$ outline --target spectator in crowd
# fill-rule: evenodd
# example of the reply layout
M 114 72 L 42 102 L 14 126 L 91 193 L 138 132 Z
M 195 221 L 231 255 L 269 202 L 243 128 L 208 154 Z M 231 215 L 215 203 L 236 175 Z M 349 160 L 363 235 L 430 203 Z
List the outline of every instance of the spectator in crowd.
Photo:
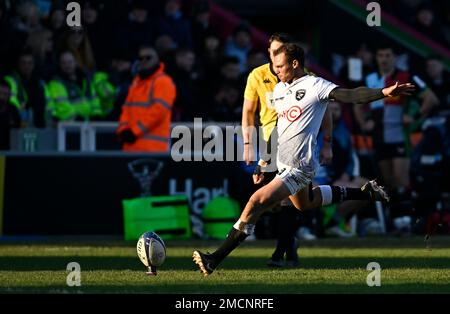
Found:
M 35 60 L 35 66 L 36 70 L 44 80 L 49 80 L 56 71 L 56 59 L 54 51 L 54 46 L 53 35 L 51 31 L 45 28 L 32 32 L 29 36 L 25 46 L 30 48 L 34 56 Z
M 235 86 L 241 91 L 244 89 L 243 87 L 245 83 L 243 76 L 241 76 L 239 68 L 239 60 L 235 57 L 226 57 L 221 60 L 219 71 L 218 71 L 219 75 L 215 74 L 216 80 L 207 79 L 206 77 L 202 84 L 202 101 L 208 106 L 212 103 L 218 103 L 217 99 L 217 95 L 226 85 L 228 89 L 230 89 L 230 85 Z
M 199 74 L 194 67 L 196 59 L 195 53 L 190 48 L 183 48 L 177 50 L 175 54 L 175 63 L 174 68 L 168 69 L 167 73 L 173 78 L 177 88 L 177 98 L 174 104 L 172 116 L 172 121 L 192 121 L 194 117 L 198 116 L 196 113 L 201 111 L 198 104 L 198 90 L 200 79 Z
M 0 79 L 0 150 L 10 150 L 10 135 L 11 129 L 20 127 L 20 116 L 18 111 L 16 107 L 10 101 L 11 92 L 9 84 L 4 79 Z
M 106 68 L 108 63 L 110 55 L 110 40 L 112 40 L 110 32 L 106 29 L 103 28 L 100 20 L 101 14 L 100 16 L 99 6 L 98 2 L 91 0 L 87 0 L 82 3 L 82 24 L 85 29 L 87 38 L 92 45 L 92 49 L 94 58 L 97 62 L 97 66 L 102 69 Z
M 31 50 L 25 50 L 19 55 L 16 69 L 12 73 L 11 75 L 5 77 L 5 80 L 10 84 L 11 92 L 11 103 L 16 106 L 20 113 L 23 126 L 30 127 L 44 128 L 46 125 L 46 106 L 45 83 L 44 81 L 35 70 L 35 60 Z
M 139 59 L 138 74 L 134 79 L 125 102 L 122 107 L 122 111 L 117 132 L 119 141 L 121 142 L 125 151 L 134 152 L 144 151 L 149 152 L 168 152 L 170 140 L 170 128 L 172 112 L 172 107 L 176 97 L 176 87 L 169 75 L 164 72 L 164 64 L 160 62 L 159 58 L 155 49 L 150 46 L 144 46 L 139 49 Z
M 55 44 L 59 45 L 62 39 L 62 37 L 65 31 L 66 23 L 65 8 L 63 4 L 56 0 L 52 5 L 48 20 L 46 25 L 51 31 L 53 35 L 53 40 Z
M 257 67 L 258 67 L 268 62 L 268 59 L 265 52 L 258 50 L 251 50 L 249 53 L 247 62 L 248 66 L 248 71 L 250 71 Z
M 40 19 L 40 14 L 39 9 L 37 5 L 31 1 L 26 1 L 22 3 L 17 7 L 17 14 L 16 18 L 12 20 L 13 26 L 19 35 L 23 39 L 20 41 L 25 42 L 26 39 L 30 32 L 40 29 L 42 26 Z
M 186 47 L 193 48 L 191 29 L 191 26 L 189 20 L 185 18 L 181 10 L 181 0 L 166 0 L 164 10 L 164 14 L 157 19 L 157 25 L 156 25 L 158 34 L 163 35 L 169 35 L 174 41 L 178 47 Z
M 220 76 L 219 81 L 222 80 L 230 80 L 239 81 L 241 78 L 240 66 L 239 59 L 236 57 L 226 57 L 222 60 L 220 70 Z
M 113 53 L 110 68 L 108 72 L 112 85 L 116 87 L 116 98 L 115 96 L 113 111 L 105 118 L 108 120 L 115 121 L 119 120 L 121 114 L 122 106 L 125 102 L 126 96 L 127 98 L 129 88 L 133 79 L 132 70 L 132 59 L 127 51 L 117 51 Z
M 353 88 L 364 85 L 366 76 L 374 72 L 375 68 L 374 63 L 374 54 L 369 44 L 363 42 L 357 46 L 356 50 L 348 57 L 340 72 L 339 76 L 346 85 Z M 370 178 L 375 176 L 375 170 L 372 163 L 372 146 L 371 139 L 366 136 L 357 123 L 355 123 L 355 119 L 352 107 L 347 106 L 343 108 L 344 118 L 349 117 L 346 121 L 347 125 L 353 136 L 354 147 L 360 162 L 360 170 L 363 175 Z M 350 58 L 359 59 L 361 63 L 360 67 L 356 63 L 359 61 L 350 61 Z
M 420 32 L 426 36 L 426 37 L 430 38 L 435 41 L 442 46 L 446 46 L 450 43 L 446 41 L 445 36 L 443 32 L 443 27 L 437 19 L 435 12 L 432 7 L 429 3 L 425 3 L 420 5 L 417 11 L 415 16 L 416 18 L 413 26 Z
M 78 65 L 82 70 L 86 72 L 90 72 L 94 71 L 96 67 L 96 63 L 90 40 L 87 35 L 86 30 L 82 27 L 72 27 L 67 29 L 63 36 L 59 51 L 70 51 L 73 55 Z
M 51 111 L 53 116 L 58 120 L 88 119 L 102 115 L 100 100 L 97 96 L 90 77 L 78 67 L 75 57 L 71 51 L 64 51 L 59 58 L 59 70 L 57 74 L 49 83 L 47 87 L 49 100 L 47 105 Z
M 155 48 L 161 61 L 168 67 L 166 68 L 172 68 L 176 65 L 174 65 L 175 61 L 175 52 L 178 46 L 177 44 L 170 35 L 161 35 L 156 38 L 155 43 Z
M 193 10 L 192 27 L 192 32 L 194 48 L 197 53 L 203 50 L 203 46 L 207 37 L 213 35 L 217 36 L 217 34 L 211 25 L 211 21 L 210 6 L 208 0 L 200 0 L 194 4 Z
M 0 1 L 0 37 L 3 44 L 0 45 L 0 76 L 8 73 L 12 70 L 14 66 L 14 62 L 12 62 L 23 47 L 23 37 L 19 36 L 18 32 L 13 28 L 9 14 L 5 2 Z
M 370 132 L 372 137 L 375 159 L 381 173 L 381 177 L 391 196 L 390 206 L 392 215 L 407 216 L 410 210 L 400 209 L 399 204 L 409 203 L 411 199 L 410 191 L 409 166 L 410 161 L 407 150 L 409 139 L 405 139 L 404 126 L 412 122 L 413 118 L 409 117 L 403 110 L 409 100 L 405 97 L 394 97 L 372 102 L 366 116 L 360 106 L 354 106 L 355 116 L 363 132 Z M 417 95 L 421 100 L 421 112 L 423 116 L 427 115 L 436 102 L 435 94 L 415 75 L 396 69 L 396 55 L 394 49 L 389 44 L 382 44 L 377 48 L 376 57 L 378 71 L 370 74 L 366 77 L 366 85 L 371 88 L 382 88 L 398 82 L 399 84 L 412 81 L 416 84 Z
M 348 57 L 346 61 L 347 61 L 340 74 L 341 79 L 346 82 L 350 87 L 354 87 L 361 86 L 361 84 L 364 84 L 365 77 L 371 73 L 373 73 L 375 69 L 374 64 L 374 57 L 373 53 L 370 48 L 366 43 L 361 43 L 357 49 L 352 55 Z M 350 58 L 359 59 L 361 62 L 361 66 L 360 73 L 349 73 L 352 72 L 357 72 L 356 69 L 350 69 L 352 65 L 349 60 Z M 356 74 L 360 74 L 360 78 L 359 80 L 356 78 Z
M 137 55 L 139 47 L 143 45 L 148 45 L 153 44 L 156 37 L 155 26 L 149 17 L 147 1 L 143 0 L 134 0 L 131 5 L 131 10 L 126 21 L 118 24 L 115 30 L 114 46 L 114 50 L 118 50 L 122 51 L 127 50 L 133 55 Z
M 249 26 L 245 22 L 236 27 L 231 38 L 227 42 L 225 48 L 225 56 L 232 56 L 238 58 L 239 62 L 239 70 L 241 74 L 247 71 L 247 58 L 248 54 L 252 48 L 251 35 Z
M 432 114 L 435 115 L 440 113 L 450 115 L 450 77 L 449 73 L 444 71 L 444 66 L 440 57 L 436 56 L 429 56 L 426 61 L 426 80 L 428 85 L 435 93 L 439 100 L 439 105 L 435 108 L 433 110 Z
M 213 77 L 218 73 L 220 68 L 223 57 L 223 53 L 221 45 L 218 36 L 212 33 L 208 33 L 205 37 L 202 43 L 201 49 L 199 51 L 199 61 L 201 65 L 204 76 L 208 78 Z
M 218 87 L 218 88 L 214 94 L 214 96 L 210 112 L 210 119 L 214 121 L 221 122 L 236 122 L 240 121 L 242 114 L 242 107 L 240 102 L 241 98 L 241 94 L 239 86 L 237 85 L 235 81 L 223 81 Z
M 379 0 L 381 8 L 394 16 L 411 25 L 414 23 L 414 17 L 420 5 L 424 2 L 429 0 L 400 0 L 396 1 L 384 0 Z

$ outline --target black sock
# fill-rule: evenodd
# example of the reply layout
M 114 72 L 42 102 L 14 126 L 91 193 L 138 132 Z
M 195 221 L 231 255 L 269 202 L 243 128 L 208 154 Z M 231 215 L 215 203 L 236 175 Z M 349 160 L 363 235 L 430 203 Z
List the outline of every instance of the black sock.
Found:
M 295 238 L 296 232 L 298 225 L 298 221 L 299 211 L 293 206 L 282 206 L 282 208 L 278 220 L 277 245 L 275 251 L 272 256 L 272 260 L 279 260 L 283 259 L 284 255 L 293 256 L 292 249 L 295 245 Z M 296 253 L 296 247 L 295 250 Z
M 370 196 L 368 193 L 364 193 L 360 188 L 350 188 L 338 186 L 331 186 L 332 192 L 332 203 L 338 203 L 349 200 L 370 200 Z
M 227 256 L 246 239 L 248 235 L 242 231 L 238 230 L 233 227 L 228 234 L 226 238 L 219 248 L 213 253 L 212 254 L 213 259 L 214 257 L 215 262 L 214 262 L 217 267 L 223 259 Z

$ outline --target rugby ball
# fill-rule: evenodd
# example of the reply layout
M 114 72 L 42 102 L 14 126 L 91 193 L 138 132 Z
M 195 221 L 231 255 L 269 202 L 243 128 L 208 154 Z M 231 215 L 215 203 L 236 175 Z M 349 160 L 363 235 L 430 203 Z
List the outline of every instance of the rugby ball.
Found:
M 162 265 L 166 257 L 166 247 L 162 239 L 154 232 L 147 232 L 142 234 L 137 243 L 137 254 L 142 263 L 147 267 L 157 267 Z

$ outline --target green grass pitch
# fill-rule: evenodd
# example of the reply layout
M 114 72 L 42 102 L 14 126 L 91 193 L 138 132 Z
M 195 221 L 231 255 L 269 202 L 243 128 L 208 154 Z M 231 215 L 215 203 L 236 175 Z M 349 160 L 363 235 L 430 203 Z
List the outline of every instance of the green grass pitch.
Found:
M 134 242 L 124 242 L 117 239 L 97 239 L 87 240 L 61 239 L 48 242 L 13 243 L 4 241 L 0 242 L 0 293 L 244 293 L 431 293 L 450 293 L 450 237 L 434 237 L 427 244 L 422 237 L 407 238 L 324 239 L 313 242 L 302 242 L 299 249 L 301 266 L 297 268 L 269 269 L 265 263 L 273 251 L 275 240 L 258 240 L 245 243 L 227 258 L 217 271 L 205 278 L 199 273 L 191 258 L 193 249 L 212 250 L 218 245 L 218 241 L 166 241 L 167 259 L 155 278 L 145 275 L 145 268 L 137 257 Z M 367 287 L 366 276 L 371 272 L 365 269 L 369 262 L 378 262 L 381 267 L 381 287 Z M 78 262 L 81 268 L 81 286 L 67 287 L 66 278 L 69 273 L 66 269 L 68 262 Z

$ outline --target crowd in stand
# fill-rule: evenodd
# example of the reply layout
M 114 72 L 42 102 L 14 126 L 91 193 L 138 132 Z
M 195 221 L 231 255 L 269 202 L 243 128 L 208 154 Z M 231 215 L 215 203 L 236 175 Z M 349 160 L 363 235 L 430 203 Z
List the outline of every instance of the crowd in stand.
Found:
M 116 121 L 120 118 L 121 110 L 134 77 L 138 74 L 138 53 L 141 46 L 150 45 L 155 48 L 160 60 L 165 66 L 165 71 L 175 82 L 177 95 L 172 112 L 172 121 L 192 121 L 193 117 L 201 117 L 209 121 L 240 121 L 241 101 L 240 97 L 248 70 L 267 61 L 264 52 L 253 50 L 249 25 L 244 23 L 238 26 L 228 39 L 221 39 L 210 23 L 210 7 L 208 1 L 182 1 L 178 0 L 158 1 L 135 0 L 131 1 L 78 1 L 82 9 L 81 27 L 68 27 L 66 21 L 66 0 L 20 1 L 3 1 L 0 8 L 1 38 L 5 44 L 0 47 L 0 74 L 11 87 L 11 102 L 18 110 L 22 126 L 42 128 L 48 126 L 54 126 L 57 121 L 78 120 L 99 120 Z
M 243 92 L 247 76 L 253 68 L 268 62 L 266 51 L 254 49 L 249 24 L 241 23 L 226 40 L 219 36 L 220 31 L 212 26 L 210 18 L 210 3 L 204 0 L 128 1 L 113 0 L 103 1 L 84 0 L 80 2 L 82 10 L 82 27 L 68 27 L 66 23 L 66 0 L 19 0 L 1 2 L 0 11 L 0 109 L 0 149 L 9 149 L 9 129 L 20 127 L 46 128 L 55 126 L 58 121 L 118 121 L 130 123 L 123 115 L 124 104 L 140 103 L 130 100 L 129 89 L 137 84 L 136 77 L 151 70 L 152 66 L 142 67 L 142 61 L 152 56 L 154 51 L 165 68 L 157 68 L 169 76 L 174 85 L 171 121 L 192 121 L 195 116 L 211 121 L 240 123 L 241 119 Z M 344 63 L 333 66 L 333 73 L 351 88 L 360 85 L 378 86 L 382 77 L 412 81 L 418 86 L 418 93 L 409 99 L 384 104 L 391 109 L 389 118 L 396 116 L 398 121 L 388 122 L 374 106 L 369 104 L 358 111 L 336 103 L 331 105 L 335 111 L 335 161 L 317 177 L 317 181 L 337 182 L 360 185 L 361 178 L 381 177 L 393 197 L 391 208 L 392 223 L 401 229 L 403 217 L 423 216 L 431 210 L 440 207 L 450 212 L 450 190 L 448 166 L 450 151 L 448 125 L 450 109 L 450 78 L 442 59 L 431 55 L 411 69 L 401 61 L 395 47 L 388 45 L 372 47 L 369 42 L 361 44 L 351 57 L 361 60 L 362 75 L 355 77 L 349 64 Z M 384 9 L 444 47 L 450 46 L 450 10 L 447 1 L 430 2 L 429 1 L 380 1 Z M 136 140 L 137 127 L 123 128 L 118 138 L 128 144 Z M 390 142 L 386 143 L 381 132 L 390 127 Z M 440 117 L 447 121 L 440 124 L 431 122 L 433 117 Z M 434 156 L 439 159 L 433 163 L 422 156 Z M 405 135 L 407 139 L 405 146 L 398 146 Z M 407 208 L 414 208 L 421 214 L 413 213 Z M 330 223 L 336 223 L 335 219 L 329 218 Z M 160 100 L 160 106 L 168 105 Z M 346 220 L 347 213 L 340 217 Z M 393 160 L 401 157 L 399 162 Z
M 404 22 L 415 30 L 437 42 L 444 46 L 450 46 L 450 5 L 448 1 L 444 0 L 435 0 L 431 1 L 427 0 L 403 0 L 395 1 L 381 0 L 383 1 L 378 1 L 383 9 L 384 10 Z

